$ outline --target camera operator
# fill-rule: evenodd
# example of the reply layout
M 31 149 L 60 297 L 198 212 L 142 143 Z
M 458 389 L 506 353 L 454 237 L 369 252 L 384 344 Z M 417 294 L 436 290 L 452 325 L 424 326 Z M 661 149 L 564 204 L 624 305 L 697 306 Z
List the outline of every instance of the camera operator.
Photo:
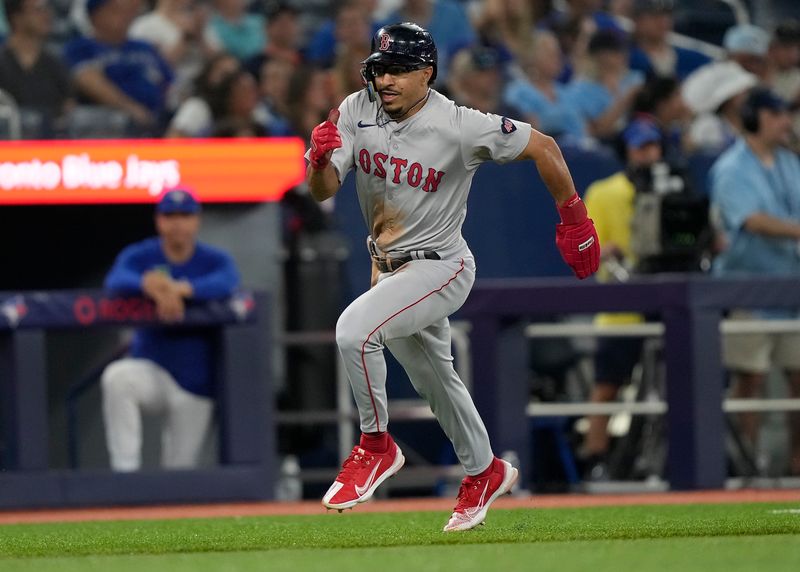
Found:
M 708 234 L 708 208 L 705 200 L 695 198 L 681 169 L 664 161 L 662 133 L 653 119 L 637 118 L 622 131 L 626 169 L 590 185 L 585 196 L 587 208 L 595 223 L 601 245 L 601 265 L 598 280 L 625 281 L 633 274 L 700 271 L 707 267 L 705 251 Z M 621 386 L 629 382 L 633 368 L 639 362 L 642 351 L 642 337 L 601 337 L 598 342 L 595 358 L 595 382 L 590 399 L 594 403 L 613 402 Z M 586 467 L 586 478 L 593 481 L 609 480 L 608 456 L 610 440 L 607 428 L 609 417 L 605 415 L 589 415 L 589 427 L 581 453 Z M 599 325 L 617 325 L 641 323 L 645 319 L 641 314 L 625 313 L 597 315 L 595 323 Z

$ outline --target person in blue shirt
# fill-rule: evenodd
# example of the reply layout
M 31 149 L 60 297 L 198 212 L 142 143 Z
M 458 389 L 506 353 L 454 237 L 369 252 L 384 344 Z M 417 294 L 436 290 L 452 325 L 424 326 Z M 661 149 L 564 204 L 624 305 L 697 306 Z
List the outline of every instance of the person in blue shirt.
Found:
M 248 3 L 244 0 L 213 0 L 214 7 L 207 26 L 219 39 L 225 51 L 233 55 L 243 63 L 257 55 L 263 50 L 267 40 L 265 33 L 265 17 L 261 14 L 248 12 Z
M 232 258 L 225 252 L 196 240 L 200 225 L 200 204 L 190 190 L 176 187 L 165 192 L 156 207 L 155 221 L 158 236 L 128 246 L 119 254 L 105 280 L 105 289 L 116 295 L 143 295 L 152 300 L 158 317 L 166 326 L 140 328 L 135 333 L 129 355 L 108 365 L 102 375 L 103 412 L 111 467 L 116 471 L 135 471 L 141 469 L 142 412 L 161 413 L 163 417 L 161 461 L 164 468 L 189 468 L 196 465 L 211 424 L 214 406 L 214 362 L 211 331 L 200 328 L 170 328 L 182 321 L 187 301 L 228 298 L 239 286 L 239 274 Z
M 598 139 L 610 140 L 623 128 L 636 96 L 645 80 L 643 73 L 628 69 L 628 48 L 626 39 L 618 31 L 602 30 L 595 33 L 589 40 L 586 70 L 567 87 L 567 100 L 578 112 L 586 123 L 589 134 Z
M 749 95 L 742 108 L 742 125 L 746 133 L 714 163 L 710 172 L 710 185 L 713 210 L 718 213 L 724 235 L 725 247 L 714 262 L 714 272 L 720 276 L 767 275 L 800 276 L 800 158 L 784 147 L 790 139 L 791 117 L 784 102 L 766 88 L 755 88 Z M 732 398 L 755 398 L 761 393 L 766 377 L 772 367 L 781 368 L 787 375 L 791 397 L 800 398 L 800 334 L 796 333 L 728 335 L 723 337 L 723 362 L 733 374 Z M 800 414 L 790 413 L 791 458 L 790 471 L 800 476 Z M 748 444 L 755 449 L 758 442 L 759 416 L 749 411 L 738 415 L 741 432 Z M 762 310 L 755 312 L 734 311 L 731 318 L 797 318 L 797 311 Z
M 173 71 L 154 46 L 142 41 L 127 39 L 129 29 L 137 14 L 138 4 L 123 0 L 88 0 L 86 6 L 94 32 L 93 37 L 83 36 L 73 39 L 64 46 L 64 58 L 70 68 L 75 85 L 83 103 L 105 105 L 125 112 L 137 126 L 147 131 L 156 130 L 163 118 L 168 90 L 174 76 Z
M 562 53 L 555 35 L 547 30 L 537 30 L 532 38 L 531 49 L 520 58 L 520 67 L 523 73 L 515 74 L 504 88 L 503 99 L 505 104 L 517 109 L 522 113 L 522 117 L 540 131 L 557 138 L 561 144 L 567 140 L 578 144 L 587 137 L 586 125 L 577 108 L 568 98 L 568 88 L 556 81 L 562 66 Z
M 634 31 L 633 35 L 634 43 L 630 55 L 630 68 L 641 72 L 650 78 L 655 77 L 676 77 L 681 81 L 699 67 L 710 62 L 711 58 L 698 51 L 670 44 L 670 38 L 674 25 L 673 13 L 674 9 L 674 0 L 634 0 L 633 9 Z

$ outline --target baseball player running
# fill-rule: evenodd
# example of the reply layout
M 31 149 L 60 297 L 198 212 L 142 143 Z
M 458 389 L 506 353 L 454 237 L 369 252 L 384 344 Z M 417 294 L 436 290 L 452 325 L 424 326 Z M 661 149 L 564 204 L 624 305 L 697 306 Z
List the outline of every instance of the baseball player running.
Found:
M 428 401 L 466 473 L 445 531 L 468 530 L 483 522 L 491 502 L 509 491 L 518 478 L 518 470 L 493 454 L 487 431 L 464 385 L 453 368 L 448 317 L 465 302 L 475 279 L 475 261 L 461 233 L 471 181 L 476 169 L 485 161 L 533 160 L 557 206 L 562 221 L 556 227 L 556 243 L 565 261 L 582 280 L 597 270 L 600 249 L 594 226 L 575 188 L 556 142 L 522 122 L 458 106 L 430 87 L 437 74 L 437 52 L 430 33 L 414 23 L 400 23 L 382 27 L 372 39 L 372 52 L 362 67 L 366 88 L 347 97 L 312 133 L 307 180 L 314 198 L 320 202 L 335 195 L 348 172 L 354 170 L 359 201 L 369 232 L 367 243 L 373 264 L 372 287 L 347 307 L 338 320 L 335 335 L 359 412 L 362 436 L 322 500 L 325 507 L 342 510 L 370 499 L 378 486 L 401 469 L 405 456 L 388 433 L 385 346 L 405 369 L 416 391 Z

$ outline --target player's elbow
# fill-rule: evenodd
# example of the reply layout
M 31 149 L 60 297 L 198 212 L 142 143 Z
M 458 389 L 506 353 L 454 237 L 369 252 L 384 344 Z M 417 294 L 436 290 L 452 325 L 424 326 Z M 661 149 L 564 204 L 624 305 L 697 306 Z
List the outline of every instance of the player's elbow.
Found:
M 529 159 L 538 163 L 543 160 L 554 156 L 555 155 L 560 156 L 560 150 L 554 138 L 535 129 L 533 129 L 528 143 L 519 159 Z
M 555 139 L 549 135 L 537 132 L 538 136 L 536 137 L 535 146 L 539 152 L 547 156 L 560 155 L 560 149 Z

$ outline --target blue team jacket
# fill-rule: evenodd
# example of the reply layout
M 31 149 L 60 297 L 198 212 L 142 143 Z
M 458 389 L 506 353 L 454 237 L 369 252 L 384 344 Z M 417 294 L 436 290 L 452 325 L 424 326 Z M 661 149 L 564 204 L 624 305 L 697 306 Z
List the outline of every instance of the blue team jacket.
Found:
M 159 238 L 155 237 L 128 246 L 119 254 L 105 280 L 105 288 L 112 292 L 122 294 L 142 294 L 141 285 L 142 276 L 150 270 L 159 269 L 169 273 L 176 280 L 185 279 L 193 285 L 195 300 L 206 300 L 230 297 L 239 285 L 239 274 L 232 258 L 226 253 L 209 245 L 197 243 L 195 252 L 191 259 L 182 264 L 171 264 L 164 255 Z M 215 366 L 213 351 L 213 331 L 206 328 L 163 327 L 147 327 L 136 330 L 130 356 L 150 359 L 168 371 L 184 389 L 198 395 L 209 396 L 213 394 L 213 374 Z

